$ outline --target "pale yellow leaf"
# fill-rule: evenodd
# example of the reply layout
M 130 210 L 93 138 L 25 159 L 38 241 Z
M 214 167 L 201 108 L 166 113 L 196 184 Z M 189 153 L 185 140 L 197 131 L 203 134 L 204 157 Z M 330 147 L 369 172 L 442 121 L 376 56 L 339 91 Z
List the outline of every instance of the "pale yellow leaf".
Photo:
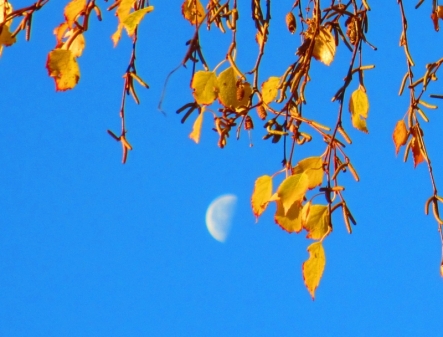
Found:
M 141 21 L 147 13 L 149 13 L 154 10 L 154 6 L 150 6 L 143 8 L 131 13 L 124 18 L 122 22 L 126 30 L 128 35 L 131 36 L 134 34 L 135 30 L 138 26 Z
M 203 21 L 205 17 L 205 10 L 203 6 L 200 1 L 201 0 L 184 0 L 184 2 L 182 5 L 182 13 L 185 19 L 189 21 L 192 25 L 201 24 Z
M 321 185 L 323 178 L 324 173 L 323 168 L 323 160 L 321 156 L 319 157 L 309 157 L 302 160 L 293 168 L 293 174 L 305 173 L 308 177 L 309 183 L 307 188 L 312 189 L 317 186 Z
M 349 110 L 351 114 L 352 123 L 355 128 L 366 133 L 369 133 L 366 124 L 366 118 L 368 117 L 369 105 L 369 101 L 367 95 L 363 89 L 360 87 L 354 91 L 351 96 L 349 103 Z
M 83 9 L 85 9 L 86 5 L 86 0 L 71 0 L 66 6 L 64 10 L 64 15 L 67 23 L 70 28 L 73 24 Z
M 287 213 L 285 214 L 283 206 L 280 200 L 276 200 L 277 208 L 274 219 L 277 224 L 282 228 L 288 232 L 292 233 L 293 232 L 299 233 L 303 228 L 301 222 L 301 209 L 302 211 L 301 203 L 297 202 L 293 203 L 293 204 L 289 209 Z
M 269 79 L 265 81 L 262 85 L 262 98 L 263 102 L 267 104 L 270 103 L 276 99 L 278 92 L 278 87 L 280 82 L 280 78 L 278 77 L 270 77 Z
M 308 233 L 307 238 L 318 240 L 322 239 L 326 235 L 330 229 L 329 228 L 329 213 L 328 206 L 322 205 L 310 205 L 309 212 L 307 216 L 306 221 L 303 226 Z
M 308 188 L 309 181 L 307 175 L 303 174 L 298 174 L 292 175 L 286 178 L 280 185 L 277 191 L 279 198 L 282 203 L 285 216 L 290 208 L 295 202 L 302 202 L 306 192 L 307 192 Z
M 335 44 L 335 40 L 331 33 L 328 29 L 324 27 L 320 27 L 318 35 L 316 35 L 313 53 L 314 58 L 319 61 L 329 66 L 333 60 L 335 56 L 336 48 Z
M 255 182 L 253 193 L 251 199 L 251 203 L 254 215 L 255 215 L 257 220 L 259 216 L 263 213 L 267 206 L 272 193 L 272 176 L 265 175 L 258 178 Z
M 200 139 L 201 132 L 203 120 L 204 107 L 202 107 L 201 111 L 200 111 L 198 116 L 195 121 L 193 125 L 193 129 L 190 135 L 189 134 L 189 138 L 193 140 L 198 144 Z
M 217 77 L 214 72 L 208 71 L 199 71 L 194 74 L 192 81 L 191 86 L 194 90 L 193 95 L 197 103 L 207 105 L 211 104 L 217 97 L 218 89 Z
M 65 91 L 74 88 L 78 82 L 80 75 L 80 71 L 76 60 L 73 54 L 70 50 L 55 49 L 51 51 L 48 55 L 46 66 L 49 76 L 54 78 L 56 85 L 56 91 Z
M 325 253 L 321 242 L 316 242 L 307 247 L 307 251 L 309 252 L 309 256 L 308 260 L 304 262 L 302 266 L 302 270 L 304 282 L 312 298 L 315 299 L 315 292 L 319 284 L 323 274 L 326 262 L 325 257 Z

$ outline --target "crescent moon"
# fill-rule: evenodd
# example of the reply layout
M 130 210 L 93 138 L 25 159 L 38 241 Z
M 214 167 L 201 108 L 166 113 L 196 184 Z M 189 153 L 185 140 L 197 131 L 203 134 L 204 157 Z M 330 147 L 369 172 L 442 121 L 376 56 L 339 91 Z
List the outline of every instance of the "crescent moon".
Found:
M 230 231 L 232 219 L 234 213 L 237 200 L 236 196 L 232 194 L 227 194 L 219 197 L 214 200 L 209 206 L 206 213 L 206 225 L 209 232 L 214 239 L 220 242 L 225 242 Z

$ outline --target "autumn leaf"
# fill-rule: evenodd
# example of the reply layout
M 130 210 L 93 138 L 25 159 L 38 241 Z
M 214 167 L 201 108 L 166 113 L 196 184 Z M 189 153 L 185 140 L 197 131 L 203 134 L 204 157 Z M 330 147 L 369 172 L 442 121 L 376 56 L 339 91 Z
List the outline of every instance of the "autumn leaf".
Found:
M 314 58 L 328 66 L 330 65 L 333 60 L 335 56 L 336 48 L 335 44 L 335 40 L 331 33 L 328 29 L 324 27 L 320 27 L 318 35 L 316 35 L 313 53 Z
M 262 98 L 263 102 L 267 104 L 270 103 L 276 99 L 278 92 L 278 87 L 280 82 L 280 78 L 278 77 L 270 77 L 269 79 L 265 81 L 262 85 Z
M 298 174 L 292 175 L 286 178 L 280 185 L 277 191 L 278 196 L 282 204 L 284 210 L 284 214 L 286 215 L 291 206 L 296 202 L 301 202 L 303 199 L 308 188 L 309 181 L 307 175 L 303 173 L 304 174 Z
M 307 238 L 318 240 L 322 239 L 326 235 L 328 234 L 329 228 L 329 213 L 328 206 L 322 205 L 309 205 L 309 211 L 305 220 L 303 224 L 302 224 L 305 229 L 308 233 Z
M 425 161 L 425 157 L 424 157 L 421 149 L 420 146 L 418 138 L 415 135 L 412 139 L 411 144 L 411 148 L 413 156 L 414 166 L 415 167 L 416 167 L 421 163 Z
M 237 98 L 237 88 L 236 83 L 237 81 L 234 69 L 231 66 L 219 74 L 218 78 L 219 92 L 218 97 L 221 104 L 227 107 L 231 108 L 235 108 L 239 105 Z
M 351 96 L 349 104 L 349 110 L 351 114 L 352 123 L 355 128 L 368 134 L 368 130 L 366 124 L 366 119 L 368 116 L 369 106 L 369 102 L 366 94 L 364 90 L 360 87 L 354 91 Z
M 326 262 L 325 257 L 325 253 L 321 242 L 316 242 L 308 246 L 307 251 L 309 252 L 309 256 L 308 260 L 304 262 L 302 266 L 302 270 L 304 282 L 313 300 L 315 299 L 315 291 L 319 284 L 323 274 Z
M 116 32 L 111 36 L 112 40 L 114 43 L 114 48 L 118 43 L 119 41 L 121 36 L 121 32 L 124 26 L 123 22 L 127 17 L 130 13 L 130 12 L 133 7 L 136 0 L 121 0 L 121 1 L 117 9 L 115 14 L 118 18 L 119 19 L 119 23 Z
M 397 155 L 399 151 L 401 147 L 401 146 L 405 145 L 408 138 L 408 133 L 405 122 L 401 120 L 397 122 L 397 123 L 394 130 L 393 137 L 394 142 L 396 149 L 396 153 Z
M 252 89 L 250 84 L 246 82 L 244 83 L 243 84 L 243 89 L 244 91 L 242 99 L 240 101 L 236 96 L 236 107 L 245 106 L 247 106 L 249 102 L 250 97 L 252 94 Z
M 155 9 L 152 5 L 147 7 L 143 8 L 136 11 L 128 15 L 124 18 L 122 23 L 126 30 L 128 35 L 131 36 L 134 34 L 135 30 L 138 26 L 139 24 L 146 14 L 151 12 Z
M 189 136 L 190 139 L 194 140 L 197 144 L 199 143 L 202 125 L 203 119 L 204 108 L 203 106 L 200 112 L 199 110 L 199 114 L 195 121 L 193 125 L 193 129 L 190 135 Z
M 10 20 L 5 23 L 6 17 L 8 15 L 13 11 L 12 5 L 8 2 L 2 1 L 0 1 L 0 25 L 3 24 L 3 26 L 1 26 L 0 35 L 0 56 L 1 56 L 3 48 L 3 46 L 10 46 L 16 42 L 16 38 L 11 36 L 12 35 L 9 29 L 12 23 L 12 20 Z
M 54 78 L 56 85 L 56 91 L 65 91 L 71 89 L 75 87 L 79 80 L 80 74 L 79 68 L 76 60 L 71 50 L 56 49 L 51 51 L 48 55 L 46 66 L 49 76 Z
M 263 213 L 267 206 L 270 198 L 272 194 L 272 176 L 265 175 L 258 178 L 255 182 L 253 193 L 251 199 L 251 203 L 254 215 L 256 216 L 256 220 L 258 220 L 258 217 Z
M 301 203 L 296 202 L 291 206 L 286 214 L 285 213 L 283 206 L 280 200 L 276 200 L 277 208 L 274 219 L 277 224 L 283 229 L 290 233 L 294 232 L 299 233 L 303 228 L 301 222 L 301 209 L 302 211 Z
M 323 168 L 323 160 L 321 156 L 319 157 L 309 157 L 302 160 L 293 168 L 293 174 L 297 174 L 304 173 L 307 175 L 309 182 L 308 189 L 312 189 L 318 186 L 322 183 L 324 173 Z
M 73 27 L 72 26 L 76 19 L 83 9 L 85 9 L 86 5 L 86 0 L 73 0 L 67 4 L 64 10 L 64 15 L 67 23 L 69 27 Z
M 201 0 L 185 0 L 183 4 L 182 5 L 182 13 L 185 19 L 189 21 L 192 25 L 201 24 L 203 21 L 205 17 L 205 11 L 203 6 L 200 1 Z
M 191 86 L 194 90 L 193 95 L 197 103 L 207 105 L 211 104 L 217 97 L 218 89 L 217 78 L 214 72 L 208 71 L 199 71 L 194 74 L 192 81 Z

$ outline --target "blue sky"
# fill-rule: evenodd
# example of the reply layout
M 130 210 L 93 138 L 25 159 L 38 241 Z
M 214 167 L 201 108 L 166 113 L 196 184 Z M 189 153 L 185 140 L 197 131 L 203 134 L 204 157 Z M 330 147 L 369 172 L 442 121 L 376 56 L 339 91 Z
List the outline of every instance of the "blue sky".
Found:
M 151 90 L 138 90 L 142 105 L 136 106 L 130 99 L 127 108 L 128 139 L 134 147 L 125 166 L 121 164 L 121 146 L 105 133 L 107 129 L 120 130 L 119 110 L 124 73 L 130 56 L 130 41 L 126 36 L 114 50 L 110 37 L 116 26 L 116 18 L 104 12 L 104 22 L 93 20 L 86 36 L 86 49 L 79 61 L 83 76 L 74 91 L 57 94 L 44 66 L 47 53 L 56 45 L 52 31 L 62 20 L 63 2 L 50 3 L 33 18 L 32 40 L 6 48 L 0 61 L 0 120 L 2 138 L 0 186 L 0 336 L 339 336 L 434 335 L 443 330 L 442 310 L 443 296 L 439 267 L 441 250 L 436 222 L 423 214 L 424 202 L 432 193 L 426 166 L 416 167 L 395 157 L 391 131 L 406 111 L 409 98 L 396 96 L 406 68 L 403 52 L 398 46 L 401 27 L 397 2 L 372 2 L 369 38 L 379 51 L 365 50 L 365 64 L 376 64 L 377 69 L 366 72 L 365 82 L 370 100 L 368 135 L 353 130 L 349 133 L 355 144 L 347 148 L 362 181 L 356 184 L 350 176 L 343 179 L 347 201 L 359 224 L 349 236 L 340 217 L 334 218 L 334 231 L 325 241 L 327 266 L 313 302 L 303 284 L 300 265 L 308 257 L 304 235 L 287 234 L 273 223 L 273 205 L 256 224 L 249 203 L 255 178 L 280 170 L 281 146 L 262 141 L 263 131 L 258 120 L 252 136 L 254 147 L 250 148 L 247 133 L 237 142 L 231 137 L 225 150 L 217 148 L 217 135 L 210 130 L 211 119 L 206 117 L 201 142 L 198 146 L 188 138 L 194 116 L 182 126 L 175 110 L 192 99 L 189 87 L 190 70 L 181 69 L 171 78 L 164 103 L 166 117 L 156 110 L 165 77 L 183 59 L 186 41 L 192 36 L 192 27 L 181 18 L 180 1 L 158 2 L 140 26 L 137 72 L 150 84 Z M 331 67 L 315 62 L 308 100 L 312 116 L 327 123 L 335 119 L 338 106 L 329 102 L 346 73 L 349 54 L 342 45 Z M 416 77 L 423 72 L 425 64 L 441 57 L 441 34 L 434 32 L 429 16 L 430 4 L 426 2 L 417 12 L 408 3 Z M 276 36 L 271 33 L 262 79 L 280 75 L 293 58 L 299 38 L 284 31 L 284 17 L 292 2 L 273 10 Z M 238 202 L 230 236 L 224 245 L 212 239 L 205 226 L 205 212 L 212 200 L 225 193 L 237 194 Z M 439 134 L 443 119 L 439 110 L 429 112 L 430 123 L 425 126 L 425 135 L 437 181 L 443 189 L 443 164 Z M 256 44 L 252 42 L 253 25 L 247 13 L 240 15 L 245 25 L 245 47 L 239 46 L 238 59 L 246 69 L 255 62 Z M 209 66 L 213 67 L 226 55 L 225 39 L 202 37 Z M 300 158 L 318 154 L 315 147 L 300 150 Z M 15 1 L 16 9 L 29 2 Z

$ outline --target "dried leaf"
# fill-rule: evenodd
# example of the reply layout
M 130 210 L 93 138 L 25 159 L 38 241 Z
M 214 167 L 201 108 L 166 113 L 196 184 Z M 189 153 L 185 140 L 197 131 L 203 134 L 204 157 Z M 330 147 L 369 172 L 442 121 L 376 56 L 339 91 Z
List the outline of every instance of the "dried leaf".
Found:
M 200 1 L 201 0 L 185 0 L 183 4 L 182 5 L 182 13 L 185 19 L 189 21 L 192 25 L 201 24 L 203 21 L 205 17 L 205 10 L 203 6 Z
M 211 104 L 217 97 L 218 91 L 217 77 L 214 72 L 208 71 L 197 71 L 194 75 L 191 86 L 194 90 L 193 95 L 197 103 L 207 105 Z
M 126 30 L 128 35 L 131 36 L 134 34 L 135 30 L 138 26 L 139 24 L 146 14 L 151 12 L 155 9 L 152 5 L 147 7 L 143 8 L 136 11 L 130 14 L 125 17 L 122 23 Z
M 309 182 L 308 189 L 312 189 L 318 186 L 322 183 L 324 173 L 323 168 L 323 160 L 321 156 L 319 157 L 309 157 L 302 160 L 293 168 L 293 174 L 297 174 L 304 173 L 307 175 Z
M 304 282 L 308 290 L 311 295 L 312 299 L 315 299 L 315 291 L 319 284 L 323 274 L 325 266 L 325 253 L 321 242 L 316 242 L 309 245 L 307 251 L 309 252 L 309 256 L 308 260 L 304 262 L 302 266 L 302 270 Z
M 290 208 L 295 202 L 302 202 L 306 192 L 307 192 L 308 188 L 309 181 L 307 175 L 303 173 L 304 174 L 298 174 L 292 175 L 288 177 L 282 182 L 277 191 L 278 196 L 283 206 L 285 216 Z
M 360 87 L 354 91 L 351 96 L 349 104 L 349 110 L 351 113 L 352 123 L 355 128 L 368 134 L 368 130 L 366 124 L 366 119 L 368 116 L 369 107 L 369 103 L 368 98 L 364 90 Z
M 403 120 L 399 120 L 401 121 L 398 121 L 395 127 L 393 134 L 393 138 L 396 149 L 396 153 L 397 155 L 401 147 L 405 145 L 408 138 L 408 133 L 405 122 Z
M 189 138 L 193 140 L 198 144 L 200 139 L 201 132 L 203 119 L 204 107 L 202 107 L 201 111 L 200 111 L 198 116 L 195 121 L 193 125 L 193 129 L 190 135 L 189 134 Z
M 290 233 L 294 232 L 299 233 L 303 228 L 301 222 L 301 209 L 302 211 L 301 203 L 296 202 L 291 206 L 286 214 L 285 214 L 283 206 L 280 200 L 276 200 L 277 208 L 274 219 L 277 224 L 283 229 Z
M 278 88 L 280 80 L 280 78 L 278 77 L 270 77 L 269 79 L 262 84 L 262 96 L 263 102 L 267 104 L 272 102 L 273 101 L 274 101 L 277 96 L 278 92 Z
M 331 33 L 328 29 L 324 27 L 320 27 L 320 30 L 318 34 L 315 38 L 315 43 L 313 53 L 314 58 L 328 66 L 330 65 L 333 60 L 335 56 L 336 49 L 335 40 Z
M 76 60 L 71 50 L 56 49 L 51 51 L 48 55 L 46 66 L 49 76 L 54 78 L 56 85 L 56 91 L 65 91 L 71 89 L 75 87 L 79 80 L 80 74 L 79 68 Z
M 255 182 L 253 193 L 251 199 L 251 203 L 254 215 L 256 216 L 256 220 L 258 220 L 258 217 L 263 213 L 267 206 L 272 194 L 272 176 L 265 175 L 258 178 Z
M 64 10 L 64 15 L 67 23 L 69 27 L 72 27 L 76 19 L 83 9 L 85 9 L 86 5 L 86 0 L 73 0 L 67 4 Z
M 424 157 L 420 147 L 419 141 L 417 137 L 415 135 L 412 139 L 411 144 L 411 148 L 413 156 L 414 166 L 415 167 L 416 167 L 421 163 L 425 161 L 425 157 Z
M 328 232 L 329 228 L 329 213 L 328 206 L 322 205 L 310 205 L 309 212 L 307 216 L 306 221 L 303 226 L 308 233 L 307 238 L 318 240 L 322 239 Z

